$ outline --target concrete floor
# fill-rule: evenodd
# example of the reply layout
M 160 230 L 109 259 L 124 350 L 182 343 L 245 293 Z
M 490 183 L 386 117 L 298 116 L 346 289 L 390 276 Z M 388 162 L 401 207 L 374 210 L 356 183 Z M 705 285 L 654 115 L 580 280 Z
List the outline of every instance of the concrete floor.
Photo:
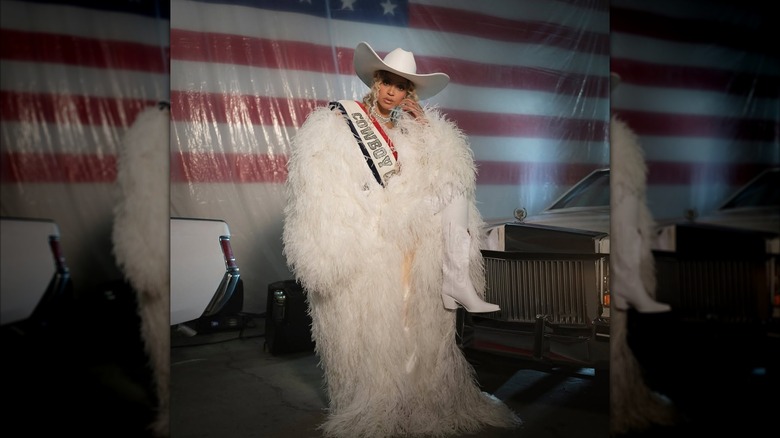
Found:
M 74 435 L 79 437 L 152 438 L 146 427 L 153 418 L 154 396 L 140 338 L 135 303 L 130 293 L 119 293 L 121 287 L 60 311 L 42 324 L 2 328 L 1 391 L 3 406 L 2 436 Z M 264 318 L 252 317 L 243 330 L 235 329 L 188 336 L 171 331 L 171 438 L 319 438 L 316 428 L 324 419 L 325 399 L 316 357 L 311 351 L 275 356 L 264 350 Z M 777 430 L 780 407 L 780 339 L 767 339 L 708 325 L 690 325 L 671 315 L 642 315 L 629 313 L 629 344 L 645 368 L 648 384 L 671 399 L 680 415 L 680 423 L 672 427 L 658 427 L 617 438 L 663 438 L 707 435 L 758 436 L 759 431 Z M 551 368 L 489 355 L 468 353 L 483 389 L 499 397 L 526 422 L 517 430 L 488 429 L 471 437 L 591 438 L 609 436 L 609 381 L 591 369 Z
M 155 396 L 139 330 L 139 320 L 133 295 L 126 285 L 112 285 L 110 293 L 100 293 L 67 307 L 57 309 L 56 316 L 19 327 L 2 327 L 1 392 L 3 407 L 2 436 L 71 436 L 105 438 L 153 438 L 148 426 L 154 418 Z M 264 350 L 265 319 L 252 316 L 244 329 L 232 329 L 187 336 L 171 330 L 171 438 L 303 438 L 320 436 L 316 428 L 325 418 L 326 399 L 321 385 L 322 375 L 313 351 L 275 356 Z M 505 401 L 526 423 L 518 429 L 486 429 L 472 437 L 602 438 L 608 435 L 608 379 L 590 369 L 574 369 L 534 367 L 497 357 L 469 355 L 483 389 Z
M 628 313 L 628 343 L 644 369 L 646 381 L 649 387 L 669 398 L 679 416 L 679 421 L 671 427 L 654 427 L 619 438 L 669 438 L 699 436 L 761 436 L 772 430 L 780 430 L 780 422 L 777 416 L 780 410 L 780 338 L 763 336 L 763 328 L 713 323 L 692 322 L 682 318 L 674 312 L 654 314 L 641 314 L 632 310 Z
M 218 332 L 187 337 L 175 332 L 172 336 L 171 375 L 171 437 L 176 438 L 254 438 L 259 437 L 312 438 L 321 436 L 316 428 L 324 419 L 325 397 L 321 384 L 322 374 L 315 355 L 310 351 L 274 356 L 264 350 L 264 319 L 256 319 L 243 331 Z M 527 437 L 544 438 L 562 437 L 575 438 L 608 437 L 608 379 L 590 369 L 574 369 L 530 367 L 499 357 L 469 355 L 483 389 L 503 400 L 523 419 L 524 425 L 515 430 L 489 429 L 469 436 L 491 438 Z
M 1 327 L 2 347 L 0 393 L 3 407 L 1 428 L 3 437 L 70 436 L 104 438 L 152 438 L 147 426 L 154 418 L 155 397 L 152 384 L 152 374 L 148 366 L 140 334 L 140 322 L 133 293 L 125 283 L 118 282 L 76 302 L 65 302 L 53 312 L 17 325 Z

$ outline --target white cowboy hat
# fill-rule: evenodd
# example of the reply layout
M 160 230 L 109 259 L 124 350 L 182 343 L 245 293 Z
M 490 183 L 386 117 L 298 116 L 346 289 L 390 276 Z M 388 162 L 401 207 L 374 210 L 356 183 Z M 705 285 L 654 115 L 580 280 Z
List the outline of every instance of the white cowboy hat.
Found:
M 432 97 L 444 89 L 449 81 L 449 76 L 444 73 L 416 74 L 416 64 L 412 52 L 397 48 L 387 54 L 383 61 L 367 43 L 361 41 L 356 48 L 354 54 L 354 67 L 357 75 L 367 86 L 372 87 L 374 71 L 384 70 L 406 78 L 414 84 L 417 95 L 422 100 Z

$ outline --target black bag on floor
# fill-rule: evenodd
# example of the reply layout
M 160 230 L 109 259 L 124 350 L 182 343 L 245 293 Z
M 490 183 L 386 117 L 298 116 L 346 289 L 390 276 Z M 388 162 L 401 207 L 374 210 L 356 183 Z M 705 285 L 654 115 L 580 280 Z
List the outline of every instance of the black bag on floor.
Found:
M 311 318 L 308 313 L 308 306 L 302 286 L 295 280 L 285 280 L 268 284 L 268 291 L 266 313 L 265 349 L 273 355 L 310 351 L 314 350 L 314 343 L 311 337 Z

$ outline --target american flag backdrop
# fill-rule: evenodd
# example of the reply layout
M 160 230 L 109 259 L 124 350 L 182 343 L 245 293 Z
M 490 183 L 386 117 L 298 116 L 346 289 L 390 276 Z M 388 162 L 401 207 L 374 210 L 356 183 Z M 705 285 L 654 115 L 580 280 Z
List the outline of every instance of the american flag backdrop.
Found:
M 609 9 L 607 1 L 581 0 L 514 0 L 477 2 L 466 0 L 277 0 L 172 1 L 171 6 L 171 99 L 172 109 L 171 203 L 173 216 L 224 218 L 231 227 L 235 253 L 248 289 L 263 293 L 268 283 L 289 277 L 280 242 L 287 154 L 293 137 L 311 110 L 331 100 L 362 97 L 368 90 L 353 73 L 353 50 L 360 41 L 367 41 L 381 57 L 398 46 L 414 53 L 419 73 L 445 71 L 452 79 L 446 90 L 425 103 L 442 108 L 469 136 L 478 166 L 478 203 L 485 219 L 511 216 L 514 207 L 525 206 L 531 212 L 538 211 L 587 173 L 608 163 L 609 77 Z M 265 297 L 248 293 L 246 307 L 265 307 Z
M 637 0 L 613 0 L 611 6 L 611 68 L 623 78 L 612 95 L 612 112 L 624 120 L 638 135 L 648 163 L 648 199 L 655 218 L 682 217 L 686 209 L 693 209 L 699 214 L 706 214 L 715 208 L 740 186 L 767 167 L 780 165 L 780 34 L 777 29 L 776 14 L 770 11 L 768 3 L 753 1 L 656 0 L 652 2 Z
M 123 135 L 141 111 L 169 98 L 169 3 L 147 0 L 100 1 L 96 0 L 24 1 L 0 0 L 0 52 L 1 164 L 2 216 L 54 219 L 59 225 L 63 250 L 77 291 L 89 289 L 104 281 L 121 278 L 111 251 L 112 209 L 116 203 L 117 152 Z M 168 196 L 166 187 L 160 189 L 159 196 Z
M 453 79 L 444 92 L 427 102 L 445 110 L 468 134 L 479 166 L 478 197 L 485 218 L 507 217 L 517 205 L 535 213 L 590 170 L 608 164 L 609 71 L 616 71 L 623 79 L 612 95 L 612 109 L 638 133 L 649 163 L 649 197 L 655 217 L 679 216 L 688 207 L 704 214 L 759 170 L 780 163 L 780 62 L 770 13 L 761 2 L 726 0 L 615 0 L 419 1 L 380 0 L 196 1 L 22 1 L 0 0 L 2 140 L 2 215 L 48 217 L 60 222 L 66 256 L 72 265 L 89 265 L 88 273 L 113 270 L 109 239 L 118 142 L 139 111 L 164 99 L 172 102 L 171 215 L 225 219 L 230 224 L 237 256 L 249 289 L 262 291 L 268 282 L 289 276 L 281 251 L 281 216 L 287 152 L 293 136 L 311 109 L 333 99 L 361 97 L 367 89 L 352 73 L 352 52 L 359 41 L 367 41 L 382 56 L 397 46 L 415 52 L 419 72 L 445 71 Z

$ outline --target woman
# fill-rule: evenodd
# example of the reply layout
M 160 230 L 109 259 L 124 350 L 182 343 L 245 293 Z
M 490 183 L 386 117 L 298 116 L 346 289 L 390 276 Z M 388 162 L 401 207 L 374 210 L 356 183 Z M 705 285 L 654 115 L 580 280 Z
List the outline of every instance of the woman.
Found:
M 358 44 L 353 60 L 358 77 L 371 89 L 361 102 L 343 100 L 311 112 L 294 140 L 288 167 L 288 203 L 285 209 L 283 240 L 288 263 L 307 293 L 317 354 L 324 370 L 330 413 L 321 428 L 327 437 L 441 436 L 474 432 L 486 425 L 509 427 L 521 422 L 503 403 L 479 389 L 473 370 L 454 341 L 457 302 L 471 312 L 497 311 L 499 307 L 481 300 L 485 284 L 480 248 L 483 223 L 475 202 L 475 166 L 465 135 L 437 110 L 423 109 L 417 101 L 437 94 L 450 80 L 444 73 L 417 74 L 413 54 L 398 48 L 382 59 L 365 43 Z

